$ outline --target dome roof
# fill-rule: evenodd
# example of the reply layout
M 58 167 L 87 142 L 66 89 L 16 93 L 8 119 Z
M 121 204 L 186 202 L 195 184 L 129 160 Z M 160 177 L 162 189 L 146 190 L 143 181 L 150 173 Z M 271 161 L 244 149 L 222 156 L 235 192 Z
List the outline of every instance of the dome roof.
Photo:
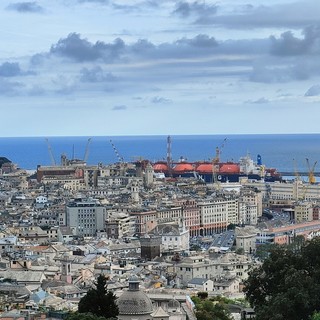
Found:
M 177 299 L 173 299 L 169 301 L 168 304 L 168 308 L 173 309 L 178 309 L 180 308 L 180 304 L 179 301 L 175 300 Z
M 139 290 L 139 280 L 137 276 L 133 275 L 129 277 L 129 290 L 123 292 L 121 296 L 117 299 L 117 303 L 119 310 L 119 315 L 139 315 L 150 314 L 153 312 L 153 308 L 152 303 L 149 297 L 143 292 Z
M 178 164 L 173 168 L 174 172 L 179 173 L 189 172 L 194 170 L 194 168 L 191 163 L 180 163 Z
M 222 173 L 240 173 L 240 168 L 238 164 L 230 163 L 225 163 L 221 165 L 219 172 Z
M 200 173 L 212 173 L 213 171 L 213 165 L 210 163 L 202 163 L 197 166 L 196 171 Z
M 153 170 L 156 172 L 164 172 L 168 171 L 168 167 L 167 164 L 163 163 L 155 163 L 153 166 Z
M 127 315 L 131 314 L 136 315 L 151 314 L 153 311 L 152 303 L 150 299 L 144 292 L 140 291 L 133 291 L 127 290 L 129 291 L 124 291 L 121 296 L 117 299 L 117 303 L 119 310 L 119 315 Z

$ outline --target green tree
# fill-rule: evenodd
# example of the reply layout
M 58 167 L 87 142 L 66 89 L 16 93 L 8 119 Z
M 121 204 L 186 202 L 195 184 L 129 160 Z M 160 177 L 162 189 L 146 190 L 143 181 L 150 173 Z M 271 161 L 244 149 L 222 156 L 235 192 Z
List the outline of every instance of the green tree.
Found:
M 320 310 L 320 301 L 318 298 L 320 294 L 320 239 L 316 238 L 309 242 L 299 244 L 299 246 L 274 246 L 270 251 L 268 256 L 260 267 L 254 269 L 249 273 L 249 277 L 245 282 L 245 287 L 244 291 L 248 300 L 255 311 L 257 320 L 309 320 L 313 313 Z
M 119 313 L 118 307 L 116 303 L 116 296 L 112 292 L 107 290 L 107 278 L 100 274 L 95 284 L 96 288 L 90 289 L 84 297 L 79 301 L 78 310 L 79 313 L 91 313 L 94 315 L 106 318 L 116 318 Z
M 275 245 L 271 244 L 260 244 L 259 246 L 258 244 L 255 254 L 255 256 L 262 261 L 264 261 L 269 255 L 271 248 Z
M 208 297 L 208 292 L 202 291 L 200 292 L 198 292 L 197 295 L 200 299 L 207 299 Z
M 204 300 L 197 296 L 196 297 L 192 297 L 192 299 L 195 304 L 196 311 L 195 313 L 197 320 L 231 320 L 228 309 L 226 307 L 224 300 L 214 299 L 208 299 Z

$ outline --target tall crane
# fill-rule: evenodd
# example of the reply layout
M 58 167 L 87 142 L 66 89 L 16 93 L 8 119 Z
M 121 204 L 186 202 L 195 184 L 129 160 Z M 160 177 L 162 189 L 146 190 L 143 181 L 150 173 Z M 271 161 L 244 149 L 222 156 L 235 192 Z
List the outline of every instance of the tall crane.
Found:
M 223 148 L 227 140 L 227 138 L 225 138 L 221 144 L 219 148 L 217 145 L 215 153 L 215 158 L 213 160 L 214 163 L 219 163 L 220 161 L 220 156 Z
M 297 165 L 296 159 L 293 159 L 293 165 L 295 176 L 293 192 L 293 198 L 296 200 L 303 200 L 304 195 L 300 193 L 301 188 L 305 188 L 303 186 L 303 182 L 299 173 Z
M 221 156 L 222 149 L 224 146 L 227 140 L 227 138 L 225 138 L 221 144 L 220 147 L 216 147 L 216 151 L 215 158 L 213 158 L 212 163 L 212 182 L 214 183 L 218 183 L 218 189 L 219 187 L 219 182 L 217 178 L 217 174 L 219 170 L 220 154 Z
M 314 175 L 315 165 L 316 167 L 317 161 L 315 161 L 315 163 L 311 166 L 309 162 L 309 160 L 310 159 L 306 158 L 308 169 L 308 176 L 309 182 L 310 184 L 314 184 L 316 183 L 316 179 Z
M 301 181 L 301 178 L 297 167 L 297 163 L 295 159 L 293 159 L 293 163 L 294 171 L 296 178 L 294 178 L 298 181 Z
M 120 155 L 112 140 L 110 138 L 110 142 L 113 149 L 117 157 L 119 162 L 122 163 L 124 163 L 124 158 L 121 156 Z
M 50 155 L 51 163 L 53 166 L 56 166 L 56 162 L 54 157 L 52 149 L 50 144 L 48 138 L 45 139 L 47 144 L 49 155 Z
M 171 144 L 171 137 L 170 134 L 167 138 L 167 159 L 166 157 L 167 162 L 168 174 L 171 178 L 172 174 L 172 161 Z
M 91 142 L 91 138 L 90 137 L 87 141 L 85 152 L 83 160 L 84 162 L 88 162 L 87 161 L 89 154 L 89 147 Z

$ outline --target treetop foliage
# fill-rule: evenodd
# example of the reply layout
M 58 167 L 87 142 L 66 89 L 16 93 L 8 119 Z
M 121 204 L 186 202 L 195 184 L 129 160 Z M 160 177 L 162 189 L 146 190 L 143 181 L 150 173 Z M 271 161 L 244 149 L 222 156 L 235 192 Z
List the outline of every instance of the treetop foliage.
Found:
M 95 284 L 96 288 L 90 289 L 84 297 L 79 301 L 78 310 L 79 313 L 90 313 L 99 317 L 103 317 L 108 319 L 117 317 L 119 313 L 118 307 L 116 303 L 116 296 L 112 292 L 107 290 L 107 282 L 108 278 L 103 275 L 99 275 Z
M 201 295 L 200 296 L 196 296 L 192 297 L 193 302 L 195 303 L 195 307 L 196 309 L 195 313 L 197 320 L 213 320 L 211 319 L 220 320 L 231 320 L 229 311 L 228 310 L 225 306 L 228 300 L 221 297 L 204 298 L 204 297 L 205 296 Z
M 313 315 L 320 311 L 320 238 L 316 238 L 308 242 L 292 246 L 280 246 L 276 245 L 271 248 L 268 255 L 261 266 L 253 269 L 249 274 L 248 278 L 245 282 L 245 287 L 244 291 L 249 302 L 255 310 L 257 320 L 310 320 Z

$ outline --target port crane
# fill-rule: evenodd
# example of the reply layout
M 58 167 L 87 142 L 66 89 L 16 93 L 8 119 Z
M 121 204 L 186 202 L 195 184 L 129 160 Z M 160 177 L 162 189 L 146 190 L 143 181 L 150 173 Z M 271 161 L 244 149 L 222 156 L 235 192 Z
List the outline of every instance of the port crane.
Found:
M 45 139 L 47 144 L 49 155 L 50 155 L 51 163 L 53 166 L 56 166 L 56 162 L 54 157 L 52 149 L 50 144 L 48 138 Z
M 225 138 L 221 144 L 219 148 L 217 145 L 215 153 L 215 158 L 213 160 L 214 163 L 219 163 L 220 161 L 220 157 L 223 147 L 224 147 L 227 140 L 227 138 Z
M 225 138 L 221 144 L 220 147 L 216 147 L 216 149 L 215 158 L 213 158 L 212 163 L 212 182 L 215 183 L 219 182 L 217 178 L 217 172 L 219 171 L 219 167 L 220 157 L 222 150 L 227 140 L 227 138 Z
M 302 180 L 299 173 L 297 166 L 297 163 L 295 159 L 293 159 L 293 161 L 294 173 L 296 177 L 295 179 L 296 181 L 300 181 Z
M 172 175 L 172 160 L 171 145 L 172 139 L 171 141 L 171 137 L 170 134 L 167 138 L 167 157 L 166 159 L 167 163 L 168 173 L 171 178 Z
M 308 158 L 306 158 L 308 169 L 308 176 L 309 182 L 310 184 L 314 184 L 316 183 L 316 179 L 314 173 L 315 167 L 317 163 L 317 162 L 316 160 L 312 166 L 311 166 Z
M 111 139 L 109 140 L 112 147 L 116 155 L 119 162 L 123 164 L 124 162 L 124 158 L 121 156 L 120 155 L 112 140 Z
M 91 139 L 90 137 L 87 141 L 85 152 L 83 160 L 84 162 L 88 162 L 87 161 L 89 154 L 89 148 L 91 143 Z

